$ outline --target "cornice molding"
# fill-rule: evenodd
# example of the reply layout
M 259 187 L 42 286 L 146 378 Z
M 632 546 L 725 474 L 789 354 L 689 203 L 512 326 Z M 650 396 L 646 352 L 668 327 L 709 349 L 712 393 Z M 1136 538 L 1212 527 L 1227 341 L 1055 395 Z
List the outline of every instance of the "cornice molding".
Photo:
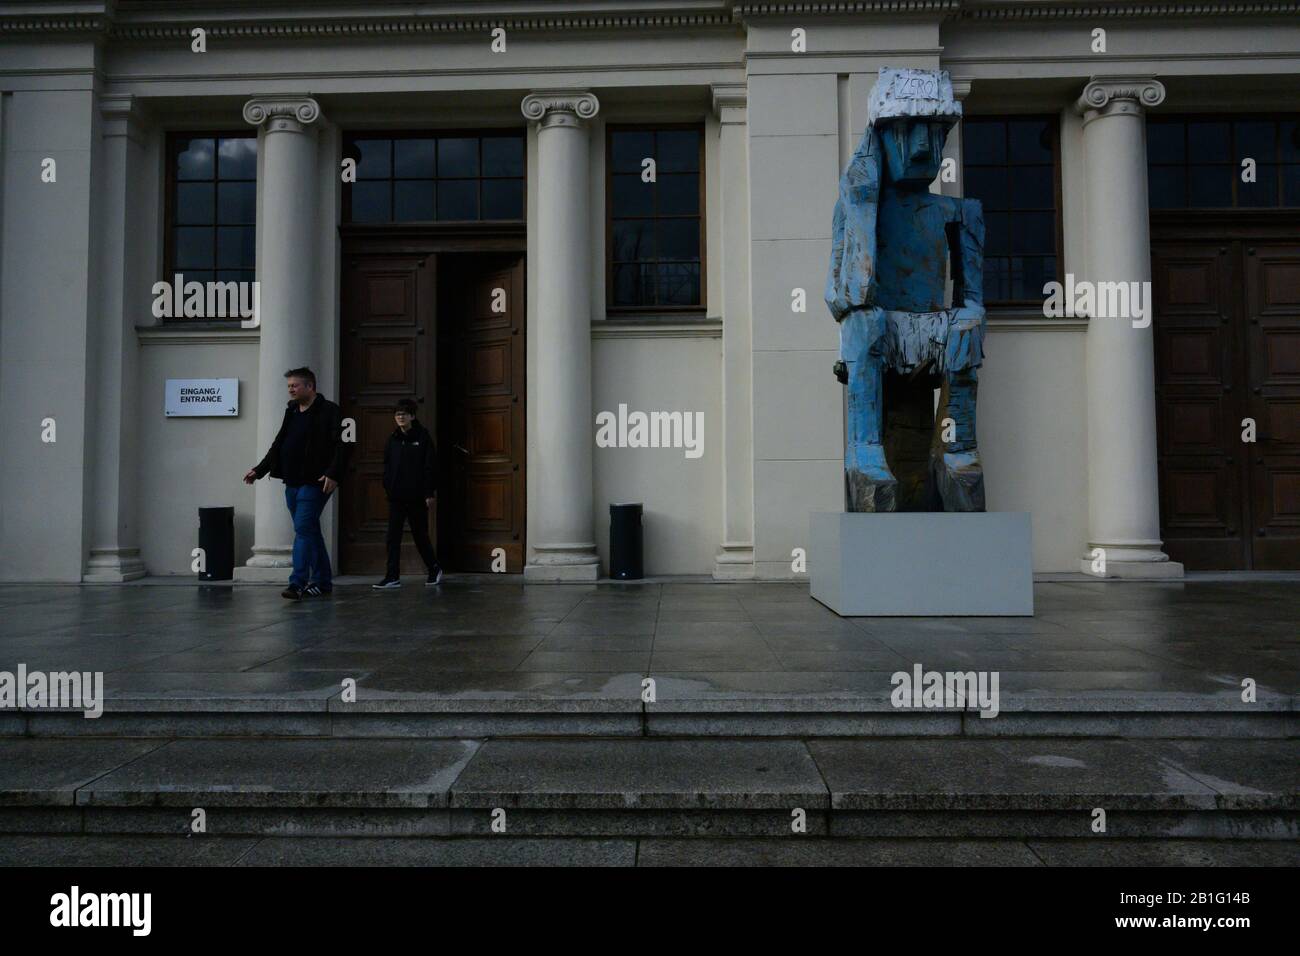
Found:
M 942 19 L 1017 21 L 1085 19 L 1282 16 L 1300 13 L 1300 0 L 1165 0 L 1161 2 L 1074 2 L 1070 0 L 719 0 L 703 10 L 700 3 L 681 0 L 678 10 L 645 5 L 642 9 L 619 13 L 594 13 L 578 8 L 545 16 L 530 15 L 523 10 L 494 17 L 472 16 L 421 16 L 399 9 L 367 17 L 362 15 L 341 18 L 327 10 L 304 8 L 274 20 L 241 11 L 193 10 L 165 10 L 111 8 L 105 13 L 29 14 L 0 17 L 0 34 L 87 34 L 124 42 L 189 41 L 191 28 L 202 25 L 209 38 L 233 40 L 299 39 L 482 33 L 498 27 L 517 32 L 547 32 L 581 30 L 734 29 L 750 20 L 781 17 L 839 17 L 865 15 L 937 16 Z
M 1120 113 L 1141 114 L 1144 110 L 1157 107 L 1164 101 L 1166 93 L 1164 85 L 1160 81 L 1150 77 L 1098 77 L 1094 76 L 1085 87 L 1075 106 L 1076 111 L 1085 117 L 1085 122 L 1096 117 Z
M 584 121 L 594 118 L 599 110 L 599 102 L 595 95 L 586 90 L 551 90 L 533 92 L 524 97 L 521 103 L 521 111 L 527 120 L 538 123 L 543 129 L 553 126 L 579 126 Z
M 967 19 L 994 20 L 1097 19 L 1275 15 L 1300 13 L 1300 0 L 1173 0 L 1169 2 L 1077 3 L 1043 0 L 1037 3 L 1013 2 L 1006 0 L 963 0 L 960 17 Z
M 78 33 L 101 35 L 108 33 L 111 27 L 109 20 L 102 16 L 57 17 L 35 16 L 27 18 L 6 17 L 0 19 L 0 35 L 7 34 Z
M 300 131 L 321 118 L 321 110 L 316 100 L 306 95 L 257 96 L 247 101 L 243 108 L 243 120 L 253 126 L 266 126 L 267 130 L 285 130 Z
M 950 14 L 959 11 L 962 0 L 788 0 L 784 2 L 749 2 L 738 0 L 733 7 L 734 16 L 740 20 L 768 17 L 809 16 L 828 15 L 836 16 L 878 13 L 921 14 Z

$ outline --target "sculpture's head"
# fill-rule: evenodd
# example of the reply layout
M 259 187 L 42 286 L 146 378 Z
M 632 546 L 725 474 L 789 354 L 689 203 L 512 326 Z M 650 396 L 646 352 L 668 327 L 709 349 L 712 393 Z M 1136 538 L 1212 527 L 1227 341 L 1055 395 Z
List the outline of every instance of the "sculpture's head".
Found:
M 942 160 L 942 154 L 948 131 L 948 124 L 931 118 L 888 120 L 879 130 L 888 180 L 896 184 L 926 188 L 939 173 Z
M 882 68 L 868 100 L 868 124 L 879 135 L 886 176 L 892 183 L 920 188 L 928 185 L 938 174 L 942 161 L 942 152 L 948 131 L 962 116 L 961 104 L 954 97 L 951 80 L 948 71 Z

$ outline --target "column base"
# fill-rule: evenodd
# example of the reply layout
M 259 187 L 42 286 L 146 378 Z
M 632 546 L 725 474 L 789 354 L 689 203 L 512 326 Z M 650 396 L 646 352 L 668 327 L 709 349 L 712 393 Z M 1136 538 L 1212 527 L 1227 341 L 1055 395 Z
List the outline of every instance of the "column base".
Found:
M 715 564 L 712 576 L 714 580 L 752 580 L 755 575 L 754 550 L 751 542 L 727 542 L 723 541 L 715 558 Z
M 270 583 L 287 584 L 292 570 L 291 566 L 281 567 L 257 567 L 245 565 L 233 568 L 233 578 L 234 582 L 251 583 Z
M 594 542 L 571 545 L 555 545 L 536 548 L 533 558 L 526 563 L 523 574 L 525 583 L 593 582 L 599 579 L 599 561 Z
M 145 577 L 147 573 L 147 568 L 139 557 L 139 548 L 119 548 L 117 549 L 91 549 L 82 578 L 82 583 L 121 583 Z
M 1084 574 L 1101 579 L 1148 580 L 1180 579 L 1184 577 L 1184 568 L 1181 563 L 1171 561 L 1160 548 L 1160 541 L 1118 545 L 1090 544 L 1088 554 L 1080 559 L 1080 569 Z M 1092 552 L 1099 548 L 1105 552 L 1104 567 L 1097 567 L 1097 559 Z
M 233 577 L 236 582 L 263 583 L 286 583 L 292 570 L 292 547 L 255 547 L 253 549 L 253 554 L 245 565 L 235 567 Z

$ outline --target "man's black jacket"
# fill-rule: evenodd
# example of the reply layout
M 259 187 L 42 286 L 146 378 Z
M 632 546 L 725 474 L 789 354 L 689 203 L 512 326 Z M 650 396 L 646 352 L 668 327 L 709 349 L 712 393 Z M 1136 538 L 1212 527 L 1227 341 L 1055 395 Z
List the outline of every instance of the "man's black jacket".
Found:
M 278 433 L 270 449 L 254 470 L 257 477 L 261 478 L 268 473 L 274 478 L 284 478 L 285 470 L 281 461 L 281 451 L 291 415 L 304 414 L 308 416 L 307 438 L 304 454 L 304 479 L 315 484 L 322 475 L 340 483 L 351 447 L 342 440 L 342 419 L 340 407 L 318 394 L 306 412 L 298 412 L 296 401 L 289 401 Z
M 415 419 L 407 433 L 397 427 L 389 438 L 385 447 L 383 484 L 389 498 L 397 500 L 422 499 L 432 497 L 436 490 L 436 453 L 431 435 L 419 421 Z

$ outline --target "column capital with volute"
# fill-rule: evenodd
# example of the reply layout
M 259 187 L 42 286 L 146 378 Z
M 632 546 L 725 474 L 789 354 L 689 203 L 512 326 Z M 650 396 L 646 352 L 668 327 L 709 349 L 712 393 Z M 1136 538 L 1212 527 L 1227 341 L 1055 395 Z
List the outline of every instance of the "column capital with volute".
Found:
M 599 111 L 599 102 L 596 96 L 588 91 L 573 90 L 534 91 L 523 98 L 520 109 L 526 118 L 539 124 L 540 129 L 555 126 L 581 126 L 583 122 L 594 118 Z
M 321 119 L 321 109 L 316 100 L 309 96 L 284 95 L 255 97 L 244 103 L 243 118 L 249 125 L 264 126 L 268 131 L 283 130 L 299 132 Z
M 1165 99 L 1165 87 L 1160 81 L 1150 77 L 1098 77 L 1094 76 L 1086 86 L 1075 104 L 1076 111 L 1084 116 L 1085 123 L 1099 117 L 1120 114 L 1141 115 L 1144 110 L 1159 106 Z

